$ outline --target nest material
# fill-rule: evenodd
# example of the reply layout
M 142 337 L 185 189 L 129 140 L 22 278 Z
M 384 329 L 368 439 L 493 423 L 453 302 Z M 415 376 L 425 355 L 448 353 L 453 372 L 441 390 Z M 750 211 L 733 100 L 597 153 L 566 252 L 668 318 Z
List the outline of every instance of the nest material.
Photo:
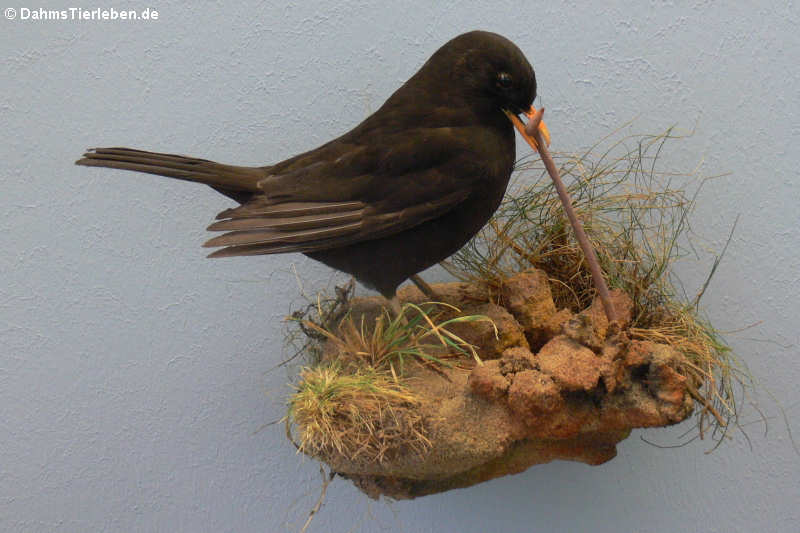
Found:
M 385 439 L 380 454 L 359 453 L 318 440 L 305 443 L 304 451 L 327 463 L 334 472 L 350 479 L 370 497 L 412 498 L 478 483 L 495 477 L 520 472 L 533 465 L 563 458 L 598 465 L 616 456 L 616 443 L 628 436 L 632 428 L 669 425 L 682 421 L 692 412 L 693 402 L 686 385 L 686 358 L 669 346 L 649 341 L 631 340 L 628 334 L 632 306 L 630 298 L 619 290 L 611 293 L 623 323 L 609 327 L 599 302 L 577 314 L 555 307 L 546 275 L 539 270 L 516 275 L 505 282 L 497 304 L 490 302 L 486 290 L 470 283 L 453 283 L 433 286 L 442 299 L 468 313 L 490 316 L 498 332 L 486 321 L 451 325 L 450 331 L 478 348 L 483 365 L 463 355 L 449 366 L 408 363 L 401 381 L 415 408 L 386 414 L 392 409 L 388 398 L 384 409 L 373 409 L 370 429 L 349 415 L 339 419 L 338 433 L 371 433 L 378 441 L 382 432 L 403 427 L 413 428 L 414 432 Z M 360 299 L 352 301 L 352 315 L 356 323 L 380 313 L 379 299 Z M 333 361 L 350 358 L 335 341 L 328 341 L 320 368 L 329 368 Z M 399 294 L 403 301 L 420 303 L 423 295 L 409 287 Z M 302 419 L 295 418 L 301 434 L 307 430 Z

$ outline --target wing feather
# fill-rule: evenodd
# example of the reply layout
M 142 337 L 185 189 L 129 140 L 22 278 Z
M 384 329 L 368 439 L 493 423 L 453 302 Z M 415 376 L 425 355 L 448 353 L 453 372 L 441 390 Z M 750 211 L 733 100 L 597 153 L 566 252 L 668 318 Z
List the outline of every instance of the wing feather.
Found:
M 384 147 L 374 139 L 368 150 L 354 145 L 347 169 L 340 167 L 347 154 L 340 151 L 333 152 L 334 159 L 327 161 L 309 157 L 307 165 L 294 164 L 269 168 L 269 175 L 257 184 L 263 192 L 241 206 L 221 212 L 208 230 L 227 232 L 206 242 L 205 247 L 224 247 L 209 256 L 219 257 L 297 252 L 315 252 L 388 236 L 438 217 L 455 208 L 471 194 L 476 181 L 487 175 L 481 159 L 463 139 L 476 137 L 459 128 L 434 128 L 415 135 L 408 132 L 400 138 L 382 140 Z

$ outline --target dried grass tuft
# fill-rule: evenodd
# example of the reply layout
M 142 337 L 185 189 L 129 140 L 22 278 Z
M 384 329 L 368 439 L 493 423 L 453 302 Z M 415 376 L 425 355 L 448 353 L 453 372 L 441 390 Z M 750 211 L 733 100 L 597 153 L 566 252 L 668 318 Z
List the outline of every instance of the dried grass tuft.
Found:
M 289 402 L 289 417 L 299 430 L 299 450 L 314 457 L 325 457 L 335 453 L 348 457 L 354 461 L 360 460 L 381 462 L 397 453 L 422 453 L 431 445 L 425 434 L 422 418 L 414 409 L 418 402 L 414 394 L 388 374 L 369 367 L 360 368 L 352 372 L 344 371 L 338 363 L 303 368 L 300 374 L 300 381 Z
M 492 320 L 482 315 L 450 317 L 461 310 L 447 304 L 431 303 L 420 306 L 410 303 L 403 304 L 400 316 L 393 317 L 387 312 L 368 325 L 363 315 L 358 322 L 348 312 L 332 327 L 331 314 L 345 307 L 353 292 L 349 288 L 337 290 L 338 299 L 320 299 L 317 306 L 309 306 L 304 315 L 296 314 L 292 317 L 316 348 L 312 351 L 314 364 L 301 370 L 295 393 L 290 397 L 287 423 L 298 428 L 298 449 L 313 456 L 324 457 L 336 452 L 357 460 L 382 462 L 397 453 L 424 453 L 430 446 L 422 419 L 415 409 L 419 402 L 417 397 L 407 386 L 403 375 L 409 363 L 425 365 L 436 370 L 442 366 L 452 366 L 448 359 L 470 355 L 480 362 L 475 348 L 447 328 L 453 323 Z M 335 358 L 325 361 L 319 345 L 328 341 L 336 347 Z

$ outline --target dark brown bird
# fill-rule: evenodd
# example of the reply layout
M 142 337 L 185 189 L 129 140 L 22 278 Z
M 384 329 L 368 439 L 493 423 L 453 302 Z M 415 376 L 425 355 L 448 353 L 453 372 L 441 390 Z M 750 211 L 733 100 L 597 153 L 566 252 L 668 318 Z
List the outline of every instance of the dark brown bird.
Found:
M 219 248 L 210 257 L 300 252 L 329 266 L 348 273 L 391 300 L 400 283 L 453 254 L 484 226 L 501 203 L 515 162 L 515 135 L 506 111 L 517 114 L 530 110 L 537 91 L 534 70 L 517 46 L 498 34 L 473 30 L 446 43 L 374 113 L 349 132 L 317 148 L 270 166 L 246 167 L 221 164 L 202 159 L 122 148 L 98 148 L 89 150 L 76 164 L 138 171 L 207 184 L 242 205 L 222 211 L 208 230 L 224 232 L 204 245 Z

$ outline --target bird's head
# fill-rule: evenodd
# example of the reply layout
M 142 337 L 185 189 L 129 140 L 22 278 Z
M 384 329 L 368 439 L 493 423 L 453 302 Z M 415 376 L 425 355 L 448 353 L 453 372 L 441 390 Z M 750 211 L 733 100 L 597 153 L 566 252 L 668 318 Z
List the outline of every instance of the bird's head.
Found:
M 473 31 L 458 36 L 446 43 L 435 53 L 421 70 L 428 80 L 433 80 L 442 85 L 443 92 L 451 96 L 463 96 L 465 101 L 478 105 L 495 109 L 499 112 L 505 110 L 518 114 L 529 110 L 536 96 L 536 82 L 534 70 L 520 49 L 511 41 L 497 34 L 484 31 Z
M 435 53 L 430 62 L 440 63 L 451 66 L 442 70 L 450 71 L 449 82 L 456 92 L 464 95 L 467 102 L 471 102 L 485 109 L 501 111 L 507 115 L 509 119 L 533 148 L 538 149 L 537 142 L 523 126 L 517 115 L 524 114 L 530 118 L 536 113 L 533 103 L 536 96 L 537 85 L 534 70 L 520 49 L 511 41 L 497 34 L 483 31 L 473 31 L 456 37 L 444 45 Z M 539 130 L 545 143 L 549 144 L 550 138 L 548 130 L 540 115 L 535 127 Z
M 451 125 L 460 118 L 470 122 L 476 120 L 483 125 L 496 123 L 493 119 L 505 120 L 504 113 L 519 130 L 519 113 L 531 117 L 535 111 L 532 104 L 536 96 L 537 86 L 534 70 L 520 49 L 508 39 L 495 33 L 477 30 L 459 35 L 441 46 L 411 78 L 386 101 L 385 107 L 400 106 L 407 117 L 410 112 L 430 126 L 435 126 L 436 119 L 440 119 L 443 125 Z M 545 140 L 549 145 L 549 134 L 543 122 L 539 121 L 540 129 Z

